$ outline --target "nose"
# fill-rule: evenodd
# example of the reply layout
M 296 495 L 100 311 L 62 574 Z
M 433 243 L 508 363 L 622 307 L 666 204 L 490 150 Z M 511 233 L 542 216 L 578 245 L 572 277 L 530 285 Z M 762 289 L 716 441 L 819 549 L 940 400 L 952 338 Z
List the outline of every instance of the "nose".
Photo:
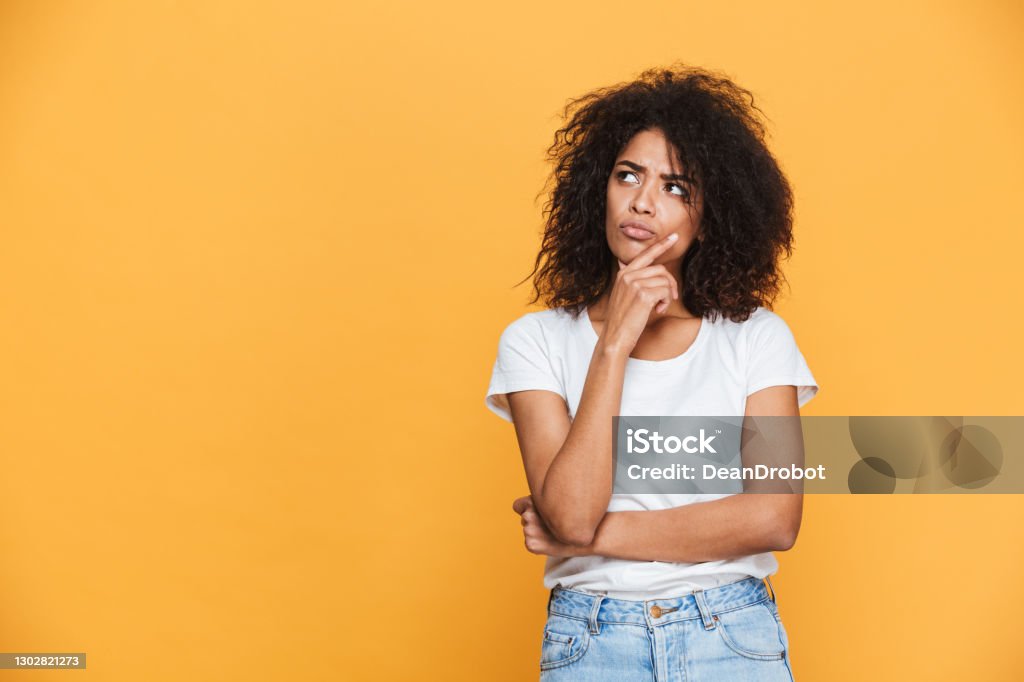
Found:
M 646 182 L 637 188 L 631 203 L 631 207 L 634 212 L 640 213 L 653 214 L 654 206 L 654 199 L 650 193 L 655 184 Z

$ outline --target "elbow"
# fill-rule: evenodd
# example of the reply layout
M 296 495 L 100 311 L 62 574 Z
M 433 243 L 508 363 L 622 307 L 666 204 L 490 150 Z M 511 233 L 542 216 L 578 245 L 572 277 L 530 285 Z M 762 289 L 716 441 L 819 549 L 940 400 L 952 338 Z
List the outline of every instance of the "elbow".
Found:
M 591 545 L 596 534 L 596 527 L 590 524 L 579 522 L 563 523 L 553 525 L 550 529 L 555 538 L 564 544 L 577 547 L 585 547 Z
M 588 530 L 584 528 L 566 535 L 563 541 L 566 544 L 577 547 L 589 547 L 593 542 L 596 534 L 593 529 Z
M 799 532 L 801 520 L 801 514 L 792 512 L 788 511 L 772 515 L 766 535 L 770 540 L 770 551 L 788 551 L 795 545 Z
M 594 521 L 578 513 L 555 513 L 545 518 L 545 523 L 555 539 L 564 544 L 576 547 L 585 547 L 590 545 L 594 540 L 600 519 Z
M 776 529 L 773 539 L 773 551 L 788 551 L 795 545 L 799 529 L 790 525 L 786 525 Z
M 573 547 L 587 547 L 593 543 L 597 534 L 597 529 L 604 517 L 608 503 L 605 499 L 599 507 L 581 501 L 571 500 L 565 497 L 559 498 L 558 503 L 552 507 L 542 496 L 539 501 L 544 508 L 538 511 L 545 525 L 557 541 Z

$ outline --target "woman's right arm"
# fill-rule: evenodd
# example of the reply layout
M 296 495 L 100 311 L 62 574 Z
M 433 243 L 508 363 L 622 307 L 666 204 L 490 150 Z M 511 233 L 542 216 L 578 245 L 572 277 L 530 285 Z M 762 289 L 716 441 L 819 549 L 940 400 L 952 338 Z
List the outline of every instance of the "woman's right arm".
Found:
M 565 400 L 551 391 L 525 391 L 508 394 L 509 403 L 535 508 L 555 536 L 567 544 L 586 545 L 590 543 L 610 500 L 612 485 L 611 423 L 621 403 L 621 394 L 627 354 L 608 348 L 599 341 L 592 357 L 576 418 L 570 421 Z
M 550 391 L 532 390 L 509 393 L 508 400 L 535 509 L 555 537 L 567 544 L 582 546 L 590 544 L 608 506 L 613 487 L 612 418 L 619 414 L 626 363 L 655 305 L 667 307 L 669 298 L 678 298 L 677 284 L 665 267 L 650 264 L 675 242 L 671 235 L 643 251 L 627 266 L 621 266 L 611 291 L 605 325 L 594 351 L 575 418 L 570 420 L 564 398 Z

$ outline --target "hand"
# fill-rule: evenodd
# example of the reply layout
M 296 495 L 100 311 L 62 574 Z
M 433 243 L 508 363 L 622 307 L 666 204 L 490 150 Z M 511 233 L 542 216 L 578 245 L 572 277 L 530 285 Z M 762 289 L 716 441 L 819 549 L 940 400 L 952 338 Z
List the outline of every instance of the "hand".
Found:
M 521 515 L 521 524 L 523 528 L 525 547 L 532 553 L 542 555 L 562 557 L 587 555 L 593 553 L 589 548 L 569 545 L 560 542 L 550 531 L 534 508 L 531 495 L 515 499 L 512 510 Z
M 652 309 L 660 314 L 667 310 L 671 300 L 679 298 L 678 284 L 676 280 L 664 265 L 651 265 L 656 259 L 671 248 L 679 236 L 673 233 L 643 250 L 628 265 L 619 260 L 619 269 L 611 289 L 602 339 L 628 353 L 632 351 L 647 325 Z

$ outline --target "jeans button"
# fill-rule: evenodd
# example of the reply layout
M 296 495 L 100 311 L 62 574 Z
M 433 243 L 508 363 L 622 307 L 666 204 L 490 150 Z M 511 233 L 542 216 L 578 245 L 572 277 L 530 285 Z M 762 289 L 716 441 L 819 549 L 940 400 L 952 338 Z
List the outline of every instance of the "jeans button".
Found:
M 651 616 L 655 618 L 660 618 L 662 611 L 659 606 L 656 605 L 651 607 L 650 612 Z

